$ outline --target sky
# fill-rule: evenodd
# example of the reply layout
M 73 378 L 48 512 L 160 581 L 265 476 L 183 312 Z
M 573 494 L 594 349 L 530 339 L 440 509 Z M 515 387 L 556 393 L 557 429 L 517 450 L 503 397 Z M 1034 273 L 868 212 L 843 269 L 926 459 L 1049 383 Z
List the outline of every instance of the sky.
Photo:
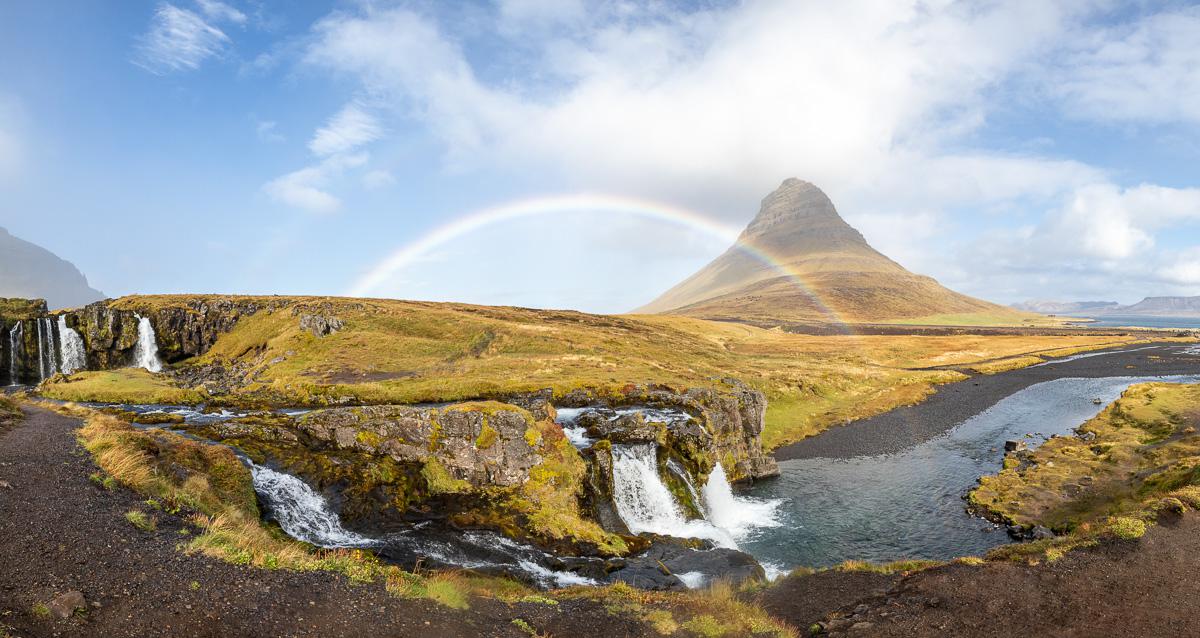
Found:
M 1004 303 L 1030 299 L 1136 301 L 1146 295 L 1200 295 L 1200 4 L 1184 2 L 875 0 L 648 3 L 572 0 L 497 0 L 493 2 L 202 0 L 88 2 L 44 1 L 0 4 L 0 225 L 74 262 L 106 295 L 177 292 L 344 294 L 619 312 L 644 304 L 718 255 L 757 211 L 760 200 L 789 176 L 815 182 L 875 247 L 907 267 L 963 292 Z

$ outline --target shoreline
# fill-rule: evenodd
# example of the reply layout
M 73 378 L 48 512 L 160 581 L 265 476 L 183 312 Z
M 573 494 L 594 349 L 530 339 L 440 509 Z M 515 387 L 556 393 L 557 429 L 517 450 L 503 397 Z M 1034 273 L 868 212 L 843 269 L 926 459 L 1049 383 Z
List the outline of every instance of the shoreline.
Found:
M 1130 376 L 1160 376 L 1194 374 L 1200 372 L 1200 354 L 1185 354 L 1184 350 L 1196 345 L 1183 343 L 1170 343 L 1158 345 L 1141 344 L 1087 352 L 1077 358 L 1066 357 L 1041 364 L 990 375 L 976 374 L 967 379 L 939 386 L 936 392 L 920 403 L 900 407 L 884 413 L 827 429 L 816 435 L 776 449 L 773 453 L 778 461 L 815 458 L 845 459 L 897 452 L 940 436 L 971 417 L 987 409 L 1005 397 L 1037 383 L 1070 377 L 1092 378 Z

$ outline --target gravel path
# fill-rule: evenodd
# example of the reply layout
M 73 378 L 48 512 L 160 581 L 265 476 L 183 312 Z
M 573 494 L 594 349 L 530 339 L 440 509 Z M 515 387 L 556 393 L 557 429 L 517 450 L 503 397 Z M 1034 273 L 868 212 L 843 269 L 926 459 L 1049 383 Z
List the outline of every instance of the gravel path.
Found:
M 381 584 L 358 585 L 339 575 L 321 572 L 299 573 L 236 566 L 205 557 L 182 554 L 175 546 L 186 539 L 180 519 L 160 514 L 157 531 L 147 533 L 134 528 L 123 515 L 142 504 L 139 496 L 125 489 L 105 490 L 87 478 L 96 470 L 88 454 L 76 444 L 74 432 L 80 421 L 40 409 L 30 409 L 23 422 L 0 433 L 0 482 L 0 522 L 0 636 L 108 636 L 219 636 L 223 638 L 269 636 L 436 636 L 443 638 L 486 636 L 528 636 L 511 623 L 517 617 L 554 636 L 643 636 L 641 625 L 611 615 L 598 604 L 568 600 L 557 606 L 534 604 L 509 605 L 495 600 L 473 599 L 470 611 L 452 610 L 428 601 L 401 600 L 387 593 Z M 42 618 L 33 609 L 72 589 L 84 593 L 89 609 L 68 619 Z
M 1046 364 L 990 375 L 976 375 L 969 379 L 940 386 L 937 392 L 919 404 L 898 408 L 879 415 L 827 430 L 822 433 L 776 450 L 774 454 L 779 461 L 802 458 L 848 458 L 897 452 L 941 435 L 960 423 L 990 407 L 1005 397 L 1033 384 L 1068 377 L 1101 377 L 1200 374 L 1200 353 L 1188 353 L 1195 344 L 1173 344 L 1149 346 L 1143 344 L 1093 352 L 1076 359 L 1065 358 Z

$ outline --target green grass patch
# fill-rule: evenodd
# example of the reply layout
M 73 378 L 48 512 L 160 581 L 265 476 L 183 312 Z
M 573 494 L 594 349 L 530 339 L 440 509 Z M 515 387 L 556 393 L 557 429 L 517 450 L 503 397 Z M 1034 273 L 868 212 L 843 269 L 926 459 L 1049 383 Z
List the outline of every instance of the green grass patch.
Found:
M 41 392 L 42 396 L 63 401 L 82 402 L 176 404 L 198 404 L 208 399 L 204 393 L 195 390 L 176 387 L 167 377 L 154 374 L 139 368 L 125 368 L 108 371 L 83 371 L 67 377 L 56 377 L 42 386 Z

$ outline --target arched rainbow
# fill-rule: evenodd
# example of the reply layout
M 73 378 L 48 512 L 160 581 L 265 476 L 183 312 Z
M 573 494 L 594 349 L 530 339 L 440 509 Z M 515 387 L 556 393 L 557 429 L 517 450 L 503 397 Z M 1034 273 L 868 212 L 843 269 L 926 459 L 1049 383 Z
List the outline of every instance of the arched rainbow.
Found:
M 731 244 L 737 239 L 740 230 L 736 227 L 713 220 L 698 213 L 664 203 L 611 195 L 586 193 L 525 199 L 475 211 L 437 228 L 414 241 L 401 246 L 374 266 L 347 290 L 346 296 L 366 297 L 411 263 L 434 249 L 458 238 L 489 226 L 513 220 L 551 214 L 595 212 L 602 211 L 631 215 L 671 223 L 698 231 Z M 847 324 L 815 294 L 800 275 L 765 252 L 753 246 L 741 244 L 742 250 L 793 281 L 801 291 L 812 299 L 827 317 L 843 327 Z

